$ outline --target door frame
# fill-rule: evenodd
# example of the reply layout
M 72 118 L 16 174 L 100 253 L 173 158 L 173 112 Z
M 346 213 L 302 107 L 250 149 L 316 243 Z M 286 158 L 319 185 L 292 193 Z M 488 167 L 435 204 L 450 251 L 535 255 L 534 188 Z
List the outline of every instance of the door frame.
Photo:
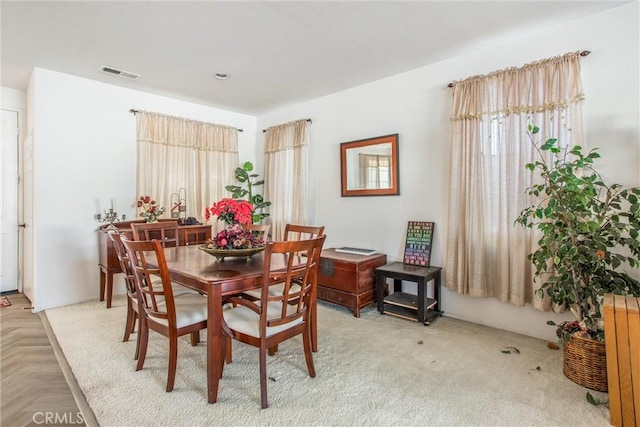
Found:
M 8 192 L 13 198 L 15 194 L 15 205 L 10 207 L 15 210 L 14 215 L 8 217 L 15 227 L 15 233 L 8 231 L 7 236 L 16 240 L 9 245 L 10 248 L 15 248 L 15 263 L 10 268 L 15 268 L 16 289 L 5 289 L 3 292 L 22 292 L 22 274 L 23 268 L 22 259 L 22 239 L 23 237 L 22 228 L 18 227 L 22 219 L 22 207 L 21 198 L 22 194 L 21 175 L 22 170 L 21 165 L 21 112 L 15 108 L 0 108 L 4 114 L 5 112 L 15 114 L 15 127 L 16 137 L 14 149 L 10 151 L 7 145 L 8 156 L 11 162 L 15 161 L 15 169 L 9 169 L 9 175 L 2 178 L 6 180 L 6 186 L 13 186 L 12 190 Z M 10 176 L 15 171 L 15 176 Z M 12 229 L 10 224 L 8 230 Z M 13 124 L 13 117 L 11 121 Z

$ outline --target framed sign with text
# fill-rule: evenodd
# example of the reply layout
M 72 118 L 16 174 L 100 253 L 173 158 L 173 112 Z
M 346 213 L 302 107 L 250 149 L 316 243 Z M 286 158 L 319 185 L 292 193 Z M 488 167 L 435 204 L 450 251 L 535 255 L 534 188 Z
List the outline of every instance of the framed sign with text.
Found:
M 426 267 L 430 267 L 430 258 L 434 226 L 434 222 L 414 221 L 409 221 L 408 223 L 403 263 L 413 265 Z

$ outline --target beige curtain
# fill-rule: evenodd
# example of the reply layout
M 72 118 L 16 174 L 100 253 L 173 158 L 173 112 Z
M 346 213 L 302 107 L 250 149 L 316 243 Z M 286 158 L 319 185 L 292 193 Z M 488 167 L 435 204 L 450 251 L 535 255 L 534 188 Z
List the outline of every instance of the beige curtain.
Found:
M 235 182 L 234 171 L 238 165 L 237 128 L 141 111 L 136 113 L 137 125 L 137 197 L 148 195 L 155 199 L 160 206 L 164 206 L 166 210 L 163 218 L 170 218 L 172 193 L 178 193 L 181 188 L 186 189 L 186 200 L 187 216 L 195 217 L 200 221 L 204 221 L 204 208 L 214 202 L 231 194 L 224 187 Z
M 308 122 L 306 118 L 267 129 L 265 133 L 265 200 L 272 202 L 269 208 L 272 238 L 277 241 L 282 239 L 286 223 L 308 225 L 309 220 L 308 145 Z
M 581 102 L 583 95 L 580 74 L 579 52 L 575 52 L 526 65 L 520 68 L 511 68 L 453 83 L 453 93 L 449 217 L 445 265 L 446 271 L 446 287 L 459 293 L 479 297 L 496 297 L 501 301 L 521 305 L 530 302 L 538 309 L 549 310 L 549 302 L 534 296 L 533 267 L 526 257 L 534 250 L 539 236 L 513 223 L 521 210 L 533 202 L 524 192 L 531 183 L 531 172 L 525 169 L 525 165 L 536 160 L 533 146 L 526 133 L 528 124 L 540 126 L 539 142 L 555 136 L 564 145 L 583 144 Z

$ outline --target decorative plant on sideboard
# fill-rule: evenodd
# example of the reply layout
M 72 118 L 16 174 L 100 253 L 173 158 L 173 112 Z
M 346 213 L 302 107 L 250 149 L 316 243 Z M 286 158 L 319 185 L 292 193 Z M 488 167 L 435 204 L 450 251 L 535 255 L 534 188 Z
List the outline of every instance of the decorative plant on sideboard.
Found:
M 164 207 L 159 207 L 156 201 L 147 195 L 145 196 L 141 196 L 137 201 L 137 207 L 141 209 L 139 215 L 144 218 L 147 223 L 153 223 L 158 222 L 159 217 L 164 213 L 165 209 Z
M 602 296 L 606 293 L 626 294 L 640 296 L 640 283 L 623 270 L 628 267 L 634 268 L 640 265 L 640 186 L 624 189 L 618 184 L 606 185 L 593 167 L 594 160 L 600 157 L 597 148 L 584 153 L 581 146 L 561 148 L 557 139 L 551 138 L 538 147 L 533 136 L 539 132 L 539 128 L 529 124 L 528 134 L 541 160 L 526 165 L 527 169 L 539 175 L 541 182 L 528 188 L 527 194 L 535 196 L 539 202 L 524 209 L 515 222 L 529 228 L 536 228 L 543 234 L 538 242 L 539 248 L 528 256 L 536 268 L 535 275 L 544 282 L 537 291 L 538 296 L 548 295 L 552 302 L 570 310 L 577 320 L 556 325 L 558 337 L 567 343 L 572 332 L 598 340 L 604 340 L 604 332 L 601 309 Z M 551 152 L 553 159 L 551 164 L 545 161 L 544 152 Z
M 266 217 L 270 214 L 263 212 L 263 209 L 271 205 L 271 202 L 265 201 L 261 194 L 254 193 L 254 187 L 259 186 L 264 184 L 265 180 L 253 180 L 259 176 L 259 174 L 251 173 L 254 168 L 252 163 L 247 161 L 240 167 L 236 168 L 235 172 L 235 176 L 237 180 L 246 186 L 246 188 L 236 185 L 229 185 L 224 188 L 232 193 L 234 199 L 242 199 L 244 198 L 254 206 L 253 223 L 259 223 Z
M 538 147 L 534 139 L 540 128 L 529 125 L 528 134 L 541 160 L 525 165 L 528 170 L 539 175 L 526 193 L 539 201 L 522 210 L 515 222 L 525 227 L 538 229 L 541 233 L 537 249 L 528 256 L 535 266 L 535 277 L 543 282 L 535 294 L 541 297 L 548 295 L 554 304 L 570 310 L 576 320 L 555 324 L 552 320 L 547 323 L 556 327 L 556 334 L 563 344 L 564 374 L 573 382 L 593 390 L 607 391 L 606 349 L 604 343 L 604 325 L 602 313 L 602 297 L 606 293 L 640 296 L 640 283 L 624 270 L 640 266 L 640 186 L 624 189 L 620 184 L 606 185 L 593 167 L 594 160 L 600 157 L 596 148 L 585 154 L 580 146 L 562 148 L 557 139 L 551 137 Z M 551 161 L 547 161 L 545 153 L 550 153 Z

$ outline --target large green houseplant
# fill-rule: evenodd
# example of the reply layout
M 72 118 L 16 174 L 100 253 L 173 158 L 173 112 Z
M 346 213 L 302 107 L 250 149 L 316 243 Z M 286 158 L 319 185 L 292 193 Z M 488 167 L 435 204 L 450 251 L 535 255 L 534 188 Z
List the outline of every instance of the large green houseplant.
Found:
M 566 343 L 574 333 L 598 340 L 604 340 L 604 330 L 601 308 L 602 296 L 606 293 L 628 294 L 640 297 L 640 283 L 624 270 L 640 266 L 640 187 L 624 188 L 618 184 L 606 185 L 593 167 L 594 160 L 600 157 L 596 148 L 587 153 L 579 146 L 561 148 L 556 138 L 549 139 L 539 146 L 535 143 L 535 136 L 539 131 L 538 127 L 528 126 L 528 134 L 541 159 L 525 166 L 533 173 L 537 173 L 539 181 L 528 188 L 527 194 L 535 196 L 537 202 L 522 211 L 515 222 L 525 227 L 537 228 L 541 233 L 537 249 L 528 256 L 535 266 L 535 279 L 543 281 L 537 292 L 538 296 L 548 295 L 552 302 L 571 311 L 577 320 L 556 325 L 552 322 L 547 323 L 557 326 L 557 336 Z M 551 153 L 552 161 L 545 161 L 545 152 Z
M 254 187 L 265 184 L 265 180 L 256 180 L 259 174 L 252 173 L 254 168 L 253 164 L 247 160 L 241 167 L 237 167 L 235 171 L 235 177 L 243 186 L 233 185 L 229 185 L 224 188 L 232 193 L 234 199 L 244 199 L 246 196 L 246 200 L 253 205 L 254 211 L 252 218 L 252 223 L 258 223 L 263 219 L 269 215 L 269 213 L 263 212 L 264 208 L 270 206 L 271 202 L 265 201 L 262 195 L 254 192 Z

